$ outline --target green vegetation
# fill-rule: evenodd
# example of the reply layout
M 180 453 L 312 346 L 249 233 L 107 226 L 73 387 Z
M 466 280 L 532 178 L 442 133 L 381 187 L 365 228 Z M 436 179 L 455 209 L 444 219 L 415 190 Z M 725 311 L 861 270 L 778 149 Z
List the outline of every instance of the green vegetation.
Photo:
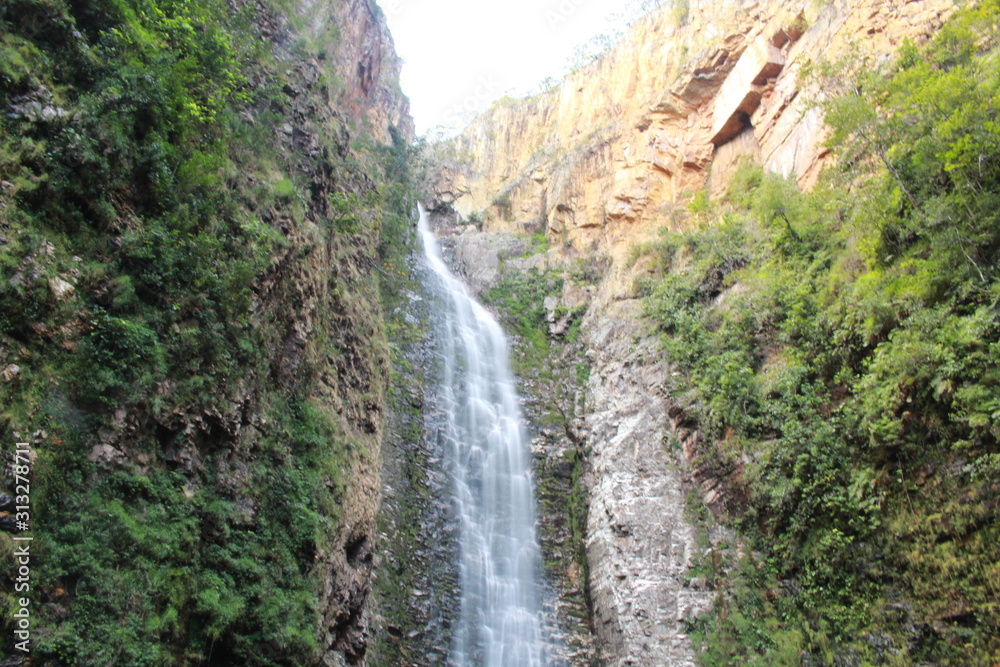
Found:
M 557 304 L 551 311 L 544 305 L 547 298 L 561 301 L 565 284 L 581 289 L 598 281 L 600 267 L 582 262 L 564 270 L 526 271 L 504 270 L 495 284 L 480 295 L 482 301 L 498 310 L 505 329 L 514 337 L 512 368 L 522 382 L 522 391 L 530 397 L 526 410 L 530 421 L 549 445 L 563 441 L 567 448 L 536 457 L 535 475 L 541 515 L 552 518 L 541 521 L 541 538 L 546 570 L 559 584 L 566 614 L 562 621 L 572 628 L 571 639 L 587 634 L 588 610 L 585 587 L 588 575 L 585 539 L 588 493 L 582 480 L 588 452 L 573 430 L 573 421 L 584 416 L 586 406 L 576 401 L 577 394 L 584 389 L 590 373 L 590 365 L 581 336 L 581 321 L 587 308 L 585 304 L 572 309 Z M 556 323 L 566 319 L 564 329 L 557 335 L 550 327 L 550 315 Z
M 547 311 L 543 303 L 546 297 L 560 295 L 562 286 L 562 278 L 531 269 L 527 272 L 505 271 L 497 282 L 480 296 L 483 302 L 496 308 L 501 314 L 508 331 L 519 338 L 512 361 L 514 371 L 518 376 L 525 377 L 538 374 L 544 360 L 548 358 L 550 345 L 548 330 Z
M 688 412 L 709 437 L 701 458 L 714 469 L 726 471 L 735 524 L 750 546 L 743 560 L 713 582 L 720 593 L 714 613 L 696 622 L 703 665 L 890 664 L 993 665 L 1000 661 L 1000 348 L 1000 79 L 996 19 L 1000 5 L 994 0 L 959 13 L 927 48 L 905 47 L 891 72 L 878 71 L 860 58 L 827 71 L 845 94 L 826 106 L 832 145 L 843 163 L 814 193 L 801 194 L 795 184 L 748 166 L 740 171 L 724 202 L 692 211 L 693 231 L 666 235 L 657 249 L 668 269 L 663 277 L 644 284 L 649 313 L 660 324 L 668 357 L 684 372 L 675 392 L 687 396 Z
M 528 255 L 543 254 L 547 253 L 550 249 L 550 245 L 546 231 L 547 230 L 543 227 L 530 236 L 530 246 L 528 251 Z
M 52 629 L 37 650 L 66 664 L 167 664 L 213 660 L 251 664 L 287 664 L 280 652 L 304 657 L 317 652 L 315 577 L 311 564 L 317 552 L 329 548 L 338 516 L 338 502 L 344 490 L 343 473 L 335 463 L 345 454 L 330 447 L 339 440 L 328 418 L 311 403 L 277 405 L 271 415 L 277 424 L 256 447 L 257 456 L 247 471 L 256 508 L 238 506 L 229 495 L 205 488 L 196 490 L 199 481 L 177 471 L 154 469 L 145 474 L 116 470 L 87 488 L 81 478 L 90 471 L 79 463 L 69 472 L 72 489 L 54 509 L 58 524 L 46 520 L 41 527 L 44 549 L 39 551 L 40 581 L 55 582 L 70 600 L 70 619 Z
M 565 332 L 557 336 L 550 332 L 550 312 L 545 306 L 545 298 L 552 297 L 558 301 L 562 294 L 564 282 L 574 278 L 557 270 L 542 271 L 532 268 L 525 272 L 505 270 L 498 281 L 480 295 L 483 302 L 494 307 L 500 313 L 506 330 L 517 338 L 512 358 L 513 371 L 520 377 L 541 383 L 551 390 L 542 393 L 550 411 L 544 425 L 563 427 L 567 418 L 558 412 L 557 407 L 572 393 L 576 371 L 571 372 L 555 361 L 562 358 L 562 352 L 567 345 L 574 346 L 580 342 L 580 327 L 586 304 L 572 310 L 558 304 L 551 312 L 556 321 L 568 316 Z M 531 236 L 534 249 L 528 251 L 533 254 L 542 242 L 538 236 Z
M 496 208 L 502 220 L 508 222 L 512 222 L 514 219 L 511 201 L 511 196 L 509 191 L 502 193 L 495 198 L 492 203 L 492 206 Z
M 0 242 L 0 366 L 19 369 L 0 386 L 0 425 L 36 442 L 33 493 L 33 660 L 70 665 L 294 665 L 315 663 L 355 609 L 321 594 L 355 529 L 342 523 L 356 467 L 372 468 L 387 380 L 388 349 L 383 328 L 376 263 L 384 259 L 390 280 L 406 234 L 409 153 L 401 136 L 389 147 L 347 144 L 347 128 L 332 120 L 317 124 L 282 87 L 297 74 L 276 60 L 257 26 L 274 7 L 179 0 L 13 0 L 0 6 Z M 281 126 L 306 122 L 319 147 L 309 155 L 295 151 Z M 11 581 L 4 580 L 2 626 L 10 642 Z
M 423 633 L 429 620 L 415 602 L 414 591 L 447 584 L 447 574 L 427 569 L 448 569 L 450 563 L 426 563 L 420 552 L 427 537 L 423 524 L 431 519 L 430 509 L 435 501 L 428 475 L 428 453 L 424 441 L 425 417 L 424 393 L 429 369 L 424 367 L 429 327 L 428 300 L 414 253 L 418 250 L 416 227 L 411 217 L 416 204 L 416 183 L 412 167 L 425 147 L 409 147 L 395 132 L 393 145 L 380 148 L 386 183 L 381 189 L 383 218 L 379 242 L 381 298 L 390 350 L 392 375 L 387 398 L 388 420 L 383 446 L 386 463 L 382 478 L 393 494 L 383 499 L 376 527 L 381 538 L 379 556 L 381 565 L 375 578 L 373 611 L 384 619 L 381 627 L 373 628 L 373 642 L 366 657 L 371 665 L 411 665 L 413 655 L 422 655 L 435 649 Z M 444 615 L 450 613 L 445 600 L 438 612 Z
M 683 26 L 689 16 L 689 5 L 688 0 L 674 0 L 670 16 L 672 24 L 676 27 Z

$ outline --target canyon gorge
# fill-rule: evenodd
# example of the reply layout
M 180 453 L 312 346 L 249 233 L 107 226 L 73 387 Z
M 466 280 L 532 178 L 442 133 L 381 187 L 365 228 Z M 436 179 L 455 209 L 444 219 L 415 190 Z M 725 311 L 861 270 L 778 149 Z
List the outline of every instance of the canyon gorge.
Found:
M 417 139 L 386 18 L 372 0 L 12 1 L 0 8 L 0 247 L 0 357 L 6 475 L 0 548 L 12 556 L 19 536 L 33 539 L 30 653 L 16 647 L 16 580 L 5 576 L 4 665 L 984 665 L 1000 661 L 1000 295 L 998 6 L 949 0 L 675 0 L 634 21 L 619 43 L 535 96 L 500 99 L 450 139 Z M 31 523 L 20 525 L 14 486 L 15 442 L 31 443 Z

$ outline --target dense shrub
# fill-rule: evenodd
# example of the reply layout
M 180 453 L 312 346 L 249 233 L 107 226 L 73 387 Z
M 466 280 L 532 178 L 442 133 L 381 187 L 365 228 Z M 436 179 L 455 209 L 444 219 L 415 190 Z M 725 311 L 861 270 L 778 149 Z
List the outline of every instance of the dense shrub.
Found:
M 676 390 L 695 390 L 691 414 L 712 439 L 703 456 L 736 473 L 729 482 L 749 495 L 749 510 L 734 519 L 756 554 L 720 580 L 717 610 L 696 627 L 705 645 L 702 664 L 907 664 L 990 665 L 1000 660 L 1000 604 L 996 583 L 1000 570 L 1000 474 L 996 465 L 1000 444 L 1000 276 L 997 272 L 1000 246 L 1000 138 L 995 1 L 959 13 L 927 48 L 905 47 L 889 75 L 857 57 L 824 71 L 829 87 L 845 93 L 826 104 L 832 146 L 843 162 L 815 191 L 804 195 L 791 183 L 747 165 L 737 176 L 727 200 L 693 210 L 703 225 L 662 238 L 660 256 L 679 258 L 663 278 L 645 284 L 648 312 L 660 325 L 669 358 L 685 371 Z
M 11 0 L 0 4 L 0 359 L 19 368 L 15 379 L 0 384 L 0 426 L 39 441 L 33 473 L 33 659 L 71 665 L 137 665 L 192 664 L 284 665 L 313 663 L 328 646 L 320 627 L 322 571 L 339 531 L 350 463 L 368 454 L 345 417 L 315 397 L 316 360 L 307 354 L 293 378 L 279 373 L 284 327 L 302 305 L 288 274 L 311 271 L 309 252 L 319 245 L 343 266 L 327 266 L 329 294 L 318 295 L 316 347 L 329 365 L 343 362 L 333 323 L 350 342 L 363 336 L 350 328 L 365 320 L 362 360 L 377 365 L 383 342 L 374 266 L 380 239 L 386 255 L 403 252 L 393 237 L 404 232 L 409 198 L 408 151 L 401 137 L 392 148 L 345 144 L 349 130 L 330 120 L 319 131 L 319 155 L 290 155 L 273 129 L 291 117 L 289 96 L 282 91 L 287 63 L 279 64 L 256 24 L 276 11 L 272 3 L 166 0 Z M 357 383 L 353 368 L 330 370 L 343 382 L 343 403 L 378 407 L 382 385 Z M 308 200 L 302 173 L 312 168 L 335 195 Z M 3 625 L 9 642 L 10 580 L 4 579 Z M 235 436 L 219 416 L 234 414 L 245 422 Z M 110 443 L 112 463 L 96 464 L 93 452 Z M 186 446 L 201 460 L 181 462 L 175 454 Z M 392 213 L 379 238 L 382 207 Z M 289 246 L 312 233 L 313 245 Z M 197 416 L 211 422 L 185 430 Z M 308 205 L 316 224 L 303 222 Z

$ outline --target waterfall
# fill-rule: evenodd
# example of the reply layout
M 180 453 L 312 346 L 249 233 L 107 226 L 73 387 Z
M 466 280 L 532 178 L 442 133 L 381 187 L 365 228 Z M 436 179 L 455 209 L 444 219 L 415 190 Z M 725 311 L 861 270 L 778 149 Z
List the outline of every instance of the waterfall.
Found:
M 431 274 L 429 289 L 440 301 L 440 315 L 434 327 L 443 366 L 438 398 L 442 413 L 436 437 L 441 438 L 451 479 L 459 531 L 460 616 L 453 627 L 450 661 L 451 666 L 526 667 L 560 664 L 549 646 L 555 641 L 554 622 L 542 603 L 546 596 L 541 573 L 541 557 L 535 530 L 536 510 L 530 468 L 530 454 L 503 331 L 492 315 L 472 297 L 461 282 L 447 269 L 427 220 L 427 213 L 421 206 L 418 226 Z

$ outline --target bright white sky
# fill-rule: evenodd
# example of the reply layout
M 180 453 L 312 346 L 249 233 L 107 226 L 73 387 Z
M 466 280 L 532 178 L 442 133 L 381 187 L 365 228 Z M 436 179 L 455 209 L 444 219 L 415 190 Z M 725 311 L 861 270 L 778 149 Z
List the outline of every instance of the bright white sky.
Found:
M 377 0 L 387 18 L 398 54 L 404 59 L 401 82 L 404 93 L 409 96 L 418 134 L 424 134 L 438 126 L 461 127 L 463 119 L 487 108 L 505 93 L 524 94 L 534 89 L 547 77 L 560 77 L 575 48 L 611 27 L 611 16 L 623 11 L 624 0 Z

